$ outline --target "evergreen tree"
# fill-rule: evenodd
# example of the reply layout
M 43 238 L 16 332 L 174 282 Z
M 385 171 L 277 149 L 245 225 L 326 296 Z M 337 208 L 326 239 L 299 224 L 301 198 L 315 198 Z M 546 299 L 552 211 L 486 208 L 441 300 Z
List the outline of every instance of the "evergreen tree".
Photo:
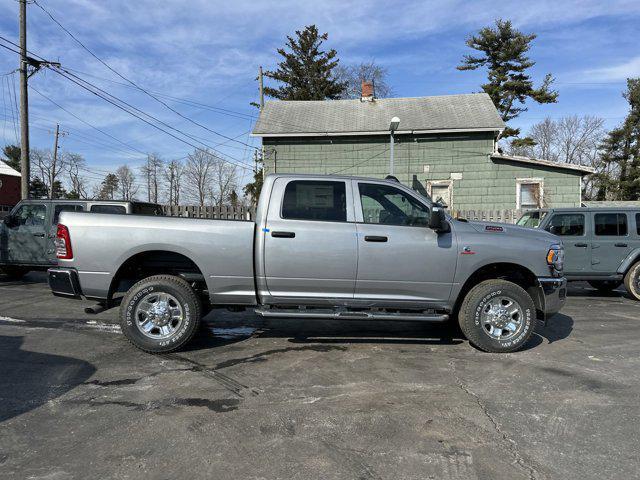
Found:
M 276 71 L 266 71 L 264 75 L 284 84 L 277 88 L 265 87 L 264 91 L 266 95 L 281 100 L 315 100 L 336 99 L 341 97 L 347 86 L 346 82 L 342 82 L 336 79 L 333 70 L 339 63 L 336 50 L 332 49 L 326 52 L 321 49 L 323 42 L 329 38 L 327 33 L 320 35 L 315 25 L 311 25 L 300 31 L 296 31 L 296 38 L 288 36 L 285 48 L 280 48 L 276 51 L 283 57 Z
M 253 182 L 247 184 L 243 189 L 245 196 L 249 197 L 254 208 L 257 204 L 263 184 L 263 169 L 261 168 L 254 173 Z
M 551 89 L 554 78 L 548 73 L 539 88 L 534 88 L 530 75 L 527 71 L 536 64 L 526 55 L 530 48 L 531 42 L 536 38 L 536 34 L 524 34 L 513 27 L 510 21 L 498 19 L 495 23 L 495 28 L 486 27 L 480 30 L 477 35 L 473 35 L 466 40 L 466 45 L 482 53 L 480 56 L 464 55 L 462 64 L 458 66 L 458 70 L 475 70 L 482 67 L 488 67 L 488 82 L 482 85 L 483 90 L 491 97 L 503 120 L 507 122 L 517 117 L 527 109 L 524 105 L 528 98 L 540 104 L 553 103 L 557 102 L 558 92 Z M 520 130 L 507 127 L 501 137 L 517 136 Z
M 46 185 L 40 178 L 36 176 L 31 178 L 29 185 L 29 197 L 35 199 L 48 198 L 48 189 Z
M 606 170 L 617 172 L 618 178 L 608 175 L 602 175 L 598 178 L 600 186 L 597 199 L 640 200 L 640 78 L 627 79 L 627 89 L 623 96 L 629 104 L 630 110 L 622 125 L 610 131 L 602 146 L 602 161 L 611 168 Z
M 6 145 L 3 149 L 3 153 L 6 159 L 5 161 L 8 166 L 19 172 L 21 171 L 21 147 L 14 145 Z
M 108 173 L 104 179 L 101 183 L 97 198 L 103 200 L 113 200 L 116 193 L 119 187 L 119 181 L 117 176 L 112 173 Z

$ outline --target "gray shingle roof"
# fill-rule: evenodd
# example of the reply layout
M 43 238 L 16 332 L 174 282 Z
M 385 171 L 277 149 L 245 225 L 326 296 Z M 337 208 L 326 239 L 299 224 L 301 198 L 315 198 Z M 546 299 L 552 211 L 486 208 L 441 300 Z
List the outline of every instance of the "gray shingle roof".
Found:
M 373 102 L 354 100 L 302 101 L 267 101 L 252 132 L 254 136 L 305 135 L 388 133 L 390 120 L 395 116 L 401 118 L 398 132 L 433 131 L 450 130 L 454 131 L 477 130 L 502 130 L 505 126 L 487 93 L 407 98 L 393 98 L 377 99 Z

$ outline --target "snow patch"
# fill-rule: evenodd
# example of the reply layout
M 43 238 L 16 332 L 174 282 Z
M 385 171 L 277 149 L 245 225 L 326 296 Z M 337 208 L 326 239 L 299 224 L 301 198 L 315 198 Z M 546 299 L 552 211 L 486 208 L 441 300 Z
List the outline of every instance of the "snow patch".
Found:
M 14 323 L 26 323 L 26 321 L 25 320 L 12 318 L 13 317 L 0 316 L 0 321 L 2 321 Z
M 226 339 L 232 339 L 240 337 L 250 337 L 254 333 L 256 329 L 251 327 L 237 327 L 233 328 L 213 328 L 211 329 L 214 335 L 219 338 Z

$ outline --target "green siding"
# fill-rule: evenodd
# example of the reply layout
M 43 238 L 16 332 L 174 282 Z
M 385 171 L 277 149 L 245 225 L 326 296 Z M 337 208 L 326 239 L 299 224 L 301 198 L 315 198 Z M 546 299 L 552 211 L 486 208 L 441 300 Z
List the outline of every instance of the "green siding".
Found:
M 489 157 L 493 150 L 493 133 L 469 133 L 425 136 L 397 136 L 394 152 L 394 173 L 402 183 L 412 185 L 414 175 L 425 188 L 428 181 L 449 180 L 452 174 L 462 174 L 462 179 L 453 181 L 453 210 L 499 210 L 516 208 L 516 178 L 541 178 L 544 183 L 544 204 L 548 207 L 574 207 L 580 205 L 581 177 L 579 172 L 541 166 L 527 165 L 503 160 L 495 161 Z M 389 172 L 389 138 L 385 136 L 366 137 L 300 138 L 263 138 L 266 173 L 294 173 L 337 174 L 384 178 Z

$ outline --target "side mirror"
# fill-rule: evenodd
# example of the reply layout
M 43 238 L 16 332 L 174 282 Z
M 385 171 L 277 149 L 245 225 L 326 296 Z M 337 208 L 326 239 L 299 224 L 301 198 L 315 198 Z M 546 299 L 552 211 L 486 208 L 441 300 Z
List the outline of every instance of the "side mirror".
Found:
M 445 213 L 443 208 L 436 206 L 434 206 L 431 211 L 431 214 L 429 218 L 429 222 L 428 227 L 436 232 L 441 233 L 448 232 L 450 229 L 449 223 L 447 222 Z
M 558 230 L 557 226 L 553 225 L 551 225 L 548 230 L 550 234 L 557 235 L 558 231 Z

